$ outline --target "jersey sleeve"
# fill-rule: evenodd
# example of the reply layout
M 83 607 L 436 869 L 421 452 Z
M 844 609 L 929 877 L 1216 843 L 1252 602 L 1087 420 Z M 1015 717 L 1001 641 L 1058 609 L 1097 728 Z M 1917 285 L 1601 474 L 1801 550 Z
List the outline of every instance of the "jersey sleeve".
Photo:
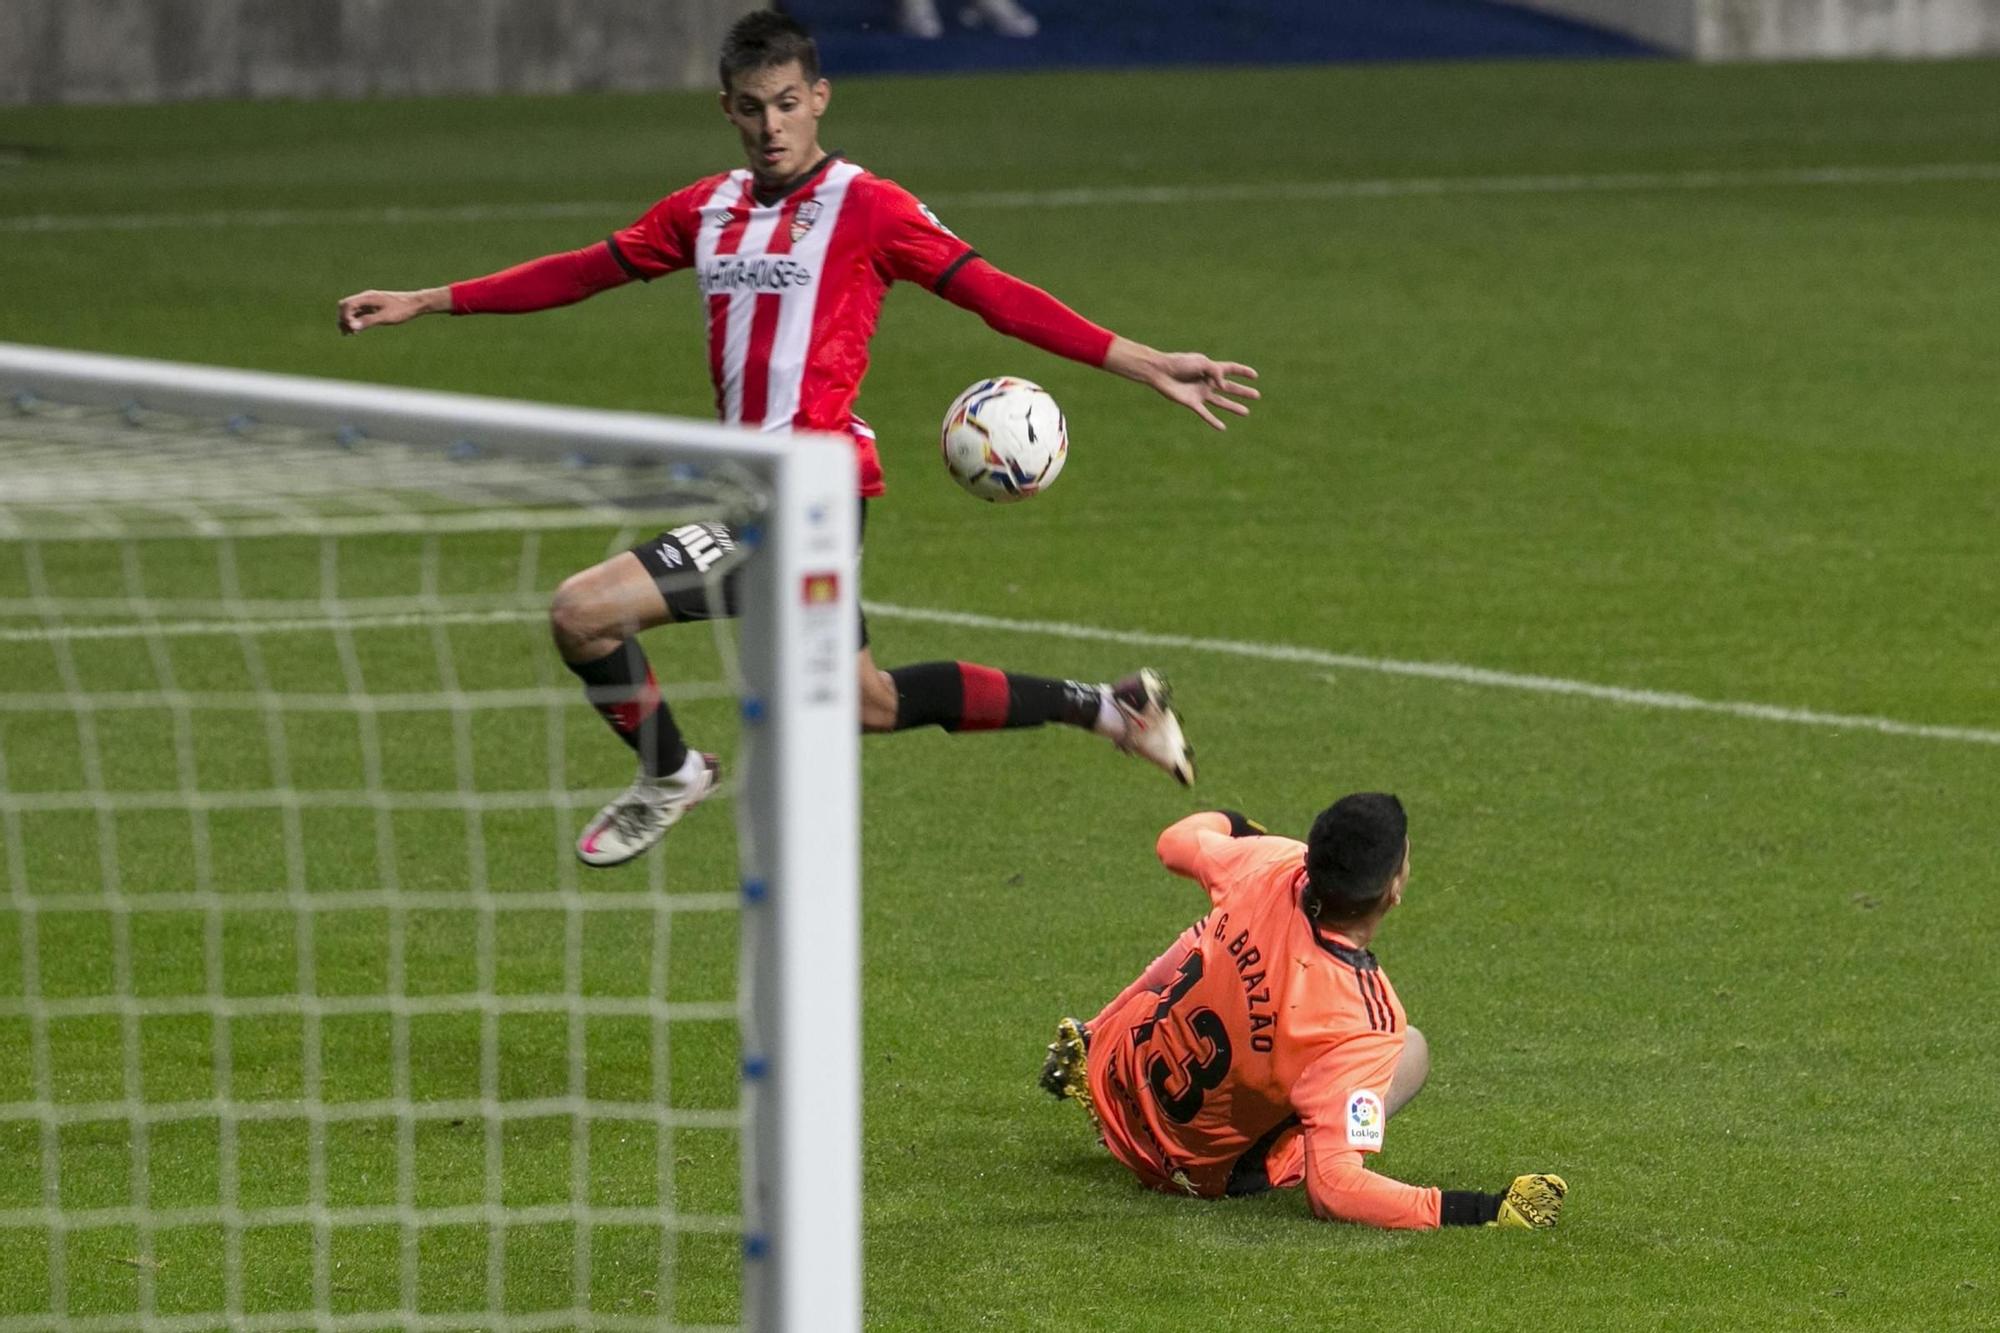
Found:
M 1217 810 L 1189 815 L 1162 832 L 1155 850 L 1164 867 L 1173 873 L 1199 881 L 1215 903 L 1236 884 L 1267 876 L 1274 865 L 1299 858 L 1303 852 L 1302 845 L 1291 839 L 1271 835 L 1260 825 L 1235 811 Z
M 1156 843 L 1156 853 L 1163 866 L 1169 871 L 1180 876 L 1199 879 L 1206 860 L 1205 839 L 1228 836 L 1228 817 L 1218 811 L 1204 811 L 1186 816 L 1162 832 Z
M 1404 1184 L 1367 1169 L 1365 1156 L 1383 1148 L 1387 1119 L 1388 1090 L 1403 1044 L 1401 1033 L 1375 1032 L 1342 1043 L 1308 1067 L 1293 1086 L 1292 1099 L 1302 1125 L 1305 1185 L 1311 1207 L 1317 1216 L 1391 1228 L 1433 1228 L 1440 1224 L 1441 1195 L 1438 1189 Z
M 545 256 L 484 277 L 451 284 L 451 314 L 458 315 L 532 312 L 571 304 L 633 280 L 616 262 L 608 245 L 601 242 L 582 249 Z
M 632 224 L 612 233 L 607 240 L 613 258 L 631 278 L 648 281 L 694 264 L 695 238 L 701 219 L 699 200 L 713 190 L 713 181 L 702 181 L 681 190 L 657 202 Z
M 870 236 L 877 266 L 887 280 L 915 282 L 939 291 L 958 268 L 977 256 L 975 251 L 940 222 L 933 213 L 908 191 L 890 181 L 874 178 L 871 182 Z
M 966 263 L 955 267 L 949 282 L 941 285 L 941 294 L 950 301 L 977 314 L 994 330 L 1053 354 L 1101 368 L 1116 338 L 1110 330 L 1090 322 L 1043 290 L 998 269 L 985 260 L 968 254 Z
M 1306 1188 L 1311 1209 L 1316 1217 L 1390 1229 L 1435 1229 L 1442 1224 L 1442 1193 L 1437 1188 L 1408 1185 L 1368 1169 L 1359 1152 L 1327 1147 L 1324 1136 L 1304 1135 Z

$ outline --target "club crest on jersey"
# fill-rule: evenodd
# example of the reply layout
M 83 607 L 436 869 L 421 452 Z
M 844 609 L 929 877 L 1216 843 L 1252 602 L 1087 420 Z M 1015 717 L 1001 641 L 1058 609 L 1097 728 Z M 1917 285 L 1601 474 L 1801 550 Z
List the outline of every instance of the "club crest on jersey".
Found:
M 793 244 L 799 244 L 812 229 L 822 209 L 822 203 L 817 200 L 806 200 L 795 210 L 790 226 L 790 237 Z

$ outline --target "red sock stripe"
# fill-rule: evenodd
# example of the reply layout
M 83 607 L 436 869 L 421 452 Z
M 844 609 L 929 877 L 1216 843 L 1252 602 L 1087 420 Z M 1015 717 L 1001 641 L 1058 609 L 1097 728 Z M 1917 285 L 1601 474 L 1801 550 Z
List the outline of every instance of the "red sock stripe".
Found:
M 1005 672 L 978 664 L 958 662 L 962 692 L 962 712 L 959 729 L 966 731 L 997 729 L 1005 727 L 1009 709 L 1009 689 Z
M 599 710 L 619 735 L 628 736 L 636 733 L 644 721 L 660 704 L 660 696 L 655 676 L 649 666 L 645 680 L 630 700 L 599 704 Z

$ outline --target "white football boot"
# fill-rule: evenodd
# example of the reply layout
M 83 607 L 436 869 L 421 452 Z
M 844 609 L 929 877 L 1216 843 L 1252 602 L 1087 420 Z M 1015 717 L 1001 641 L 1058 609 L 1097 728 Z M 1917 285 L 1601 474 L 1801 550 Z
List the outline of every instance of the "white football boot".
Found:
M 719 762 L 713 754 L 699 753 L 695 776 L 686 780 L 653 778 L 642 773 L 628 788 L 604 808 L 585 826 L 576 843 L 578 857 L 589 866 L 608 867 L 626 863 L 651 849 L 690 810 L 714 793 L 719 785 Z
M 1144 758 L 1167 772 L 1184 786 L 1191 786 L 1195 776 L 1194 754 L 1185 738 L 1180 717 L 1172 708 L 1172 690 L 1164 678 L 1153 669 L 1145 668 L 1111 685 L 1111 697 L 1127 721 L 1124 736 L 1116 742 L 1121 750 Z

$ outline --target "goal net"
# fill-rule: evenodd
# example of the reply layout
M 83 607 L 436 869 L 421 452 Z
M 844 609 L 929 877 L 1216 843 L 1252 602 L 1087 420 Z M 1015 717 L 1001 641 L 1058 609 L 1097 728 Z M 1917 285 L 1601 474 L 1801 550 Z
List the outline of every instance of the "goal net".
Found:
M 860 1320 L 854 460 L 843 443 L 763 437 L 689 422 L 0 346 L 0 1331 L 858 1329 Z M 648 639 L 662 686 L 692 744 L 721 753 L 728 806 L 697 812 L 653 854 L 613 871 L 581 867 L 571 848 L 581 824 L 632 777 L 632 757 L 597 717 L 548 640 L 547 603 L 557 582 L 659 530 L 697 519 L 728 522 L 741 537 L 736 558 L 688 578 L 741 580 L 742 620 L 672 627 Z

